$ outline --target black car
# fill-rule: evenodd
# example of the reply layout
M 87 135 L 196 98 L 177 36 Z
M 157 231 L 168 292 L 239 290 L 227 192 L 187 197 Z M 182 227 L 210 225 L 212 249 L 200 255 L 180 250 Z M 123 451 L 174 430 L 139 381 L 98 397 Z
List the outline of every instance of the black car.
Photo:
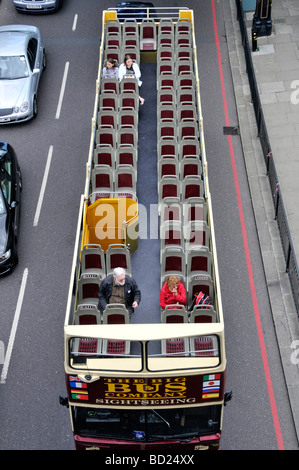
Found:
M 152 3 L 148 2 L 132 2 L 121 2 L 116 5 L 117 11 L 117 17 L 119 20 L 123 20 L 127 18 L 134 18 L 138 20 L 148 17 L 148 8 L 149 10 L 149 18 L 154 18 L 156 12 Z
M 19 165 L 16 154 L 12 146 L 4 142 L 0 142 L 0 275 L 10 272 L 14 268 L 18 261 L 17 248 L 17 240 L 20 216 L 20 197 L 22 186 L 22 179 Z

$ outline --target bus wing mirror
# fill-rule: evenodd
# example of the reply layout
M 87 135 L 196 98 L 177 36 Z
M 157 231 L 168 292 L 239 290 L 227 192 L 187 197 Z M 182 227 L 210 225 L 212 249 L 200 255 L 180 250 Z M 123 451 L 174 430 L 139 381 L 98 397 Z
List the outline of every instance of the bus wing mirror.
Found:
M 232 392 L 231 390 L 227 392 L 225 392 L 224 397 L 224 404 L 225 406 L 227 402 L 231 401 L 232 397 Z
M 59 402 L 62 406 L 66 406 L 68 408 L 69 406 L 68 399 L 67 397 L 59 396 Z

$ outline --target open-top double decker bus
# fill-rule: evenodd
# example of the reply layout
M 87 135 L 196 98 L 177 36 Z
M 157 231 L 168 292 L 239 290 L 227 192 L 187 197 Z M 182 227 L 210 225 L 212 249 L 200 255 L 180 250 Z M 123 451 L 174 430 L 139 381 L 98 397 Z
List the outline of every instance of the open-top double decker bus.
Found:
M 186 450 L 219 449 L 224 405 L 231 395 L 225 392 L 226 359 L 223 317 L 211 201 L 206 160 L 198 74 L 193 11 L 186 8 L 148 9 L 145 18 L 126 18 L 114 9 L 104 11 L 94 111 L 84 193 L 81 198 L 64 329 L 66 385 L 68 396 L 59 400 L 69 408 L 76 449 Z M 135 279 L 141 291 L 142 301 L 131 318 L 125 305 L 108 304 L 103 312 L 98 309 L 98 292 L 101 282 L 119 266 Z M 140 89 L 134 77 L 126 77 L 122 80 L 102 77 L 102 69 L 108 57 L 123 62 L 126 53 L 140 64 L 143 83 Z M 160 289 L 169 275 L 175 275 L 184 284 L 187 294 L 187 306 L 175 304 L 162 309 L 159 304 Z M 200 292 L 209 297 L 210 304 L 193 306 L 195 294 Z M 139 105 L 139 93 L 146 95 L 144 107 Z

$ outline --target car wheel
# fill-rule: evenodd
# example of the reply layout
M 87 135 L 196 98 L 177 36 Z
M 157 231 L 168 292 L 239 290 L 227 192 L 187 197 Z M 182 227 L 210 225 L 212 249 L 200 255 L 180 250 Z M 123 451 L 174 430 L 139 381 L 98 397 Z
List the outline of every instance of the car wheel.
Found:
M 45 49 L 43 49 L 43 53 L 42 64 L 42 70 L 44 71 L 46 69 L 47 65 L 47 59 Z
M 33 117 L 36 118 L 38 113 L 38 108 L 36 95 L 33 100 Z

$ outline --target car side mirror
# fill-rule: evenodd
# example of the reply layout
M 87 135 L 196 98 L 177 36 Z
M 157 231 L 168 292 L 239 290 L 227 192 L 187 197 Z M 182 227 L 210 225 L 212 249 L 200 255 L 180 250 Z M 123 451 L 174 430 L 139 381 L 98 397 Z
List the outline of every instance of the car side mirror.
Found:
M 224 395 L 224 404 L 225 406 L 227 402 L 231 401 L 232 397 L 232 390 L 225 392 Z
M 10 205 L 10 209 L 11 208 L 13 209 L 17 207 L 19 203 L 16 201 L 12 201 Z
M 68 398 L 66 397 L 64 397 L 60 395 L 59 397 L 59 401 L 60 405 L 65 406 L 68 408 L 69 408 Z
M 40 69 L 39 68 L 35 68 L 34 70 L 33 68 L 33 74 L 39 74 L 40 73 Z

